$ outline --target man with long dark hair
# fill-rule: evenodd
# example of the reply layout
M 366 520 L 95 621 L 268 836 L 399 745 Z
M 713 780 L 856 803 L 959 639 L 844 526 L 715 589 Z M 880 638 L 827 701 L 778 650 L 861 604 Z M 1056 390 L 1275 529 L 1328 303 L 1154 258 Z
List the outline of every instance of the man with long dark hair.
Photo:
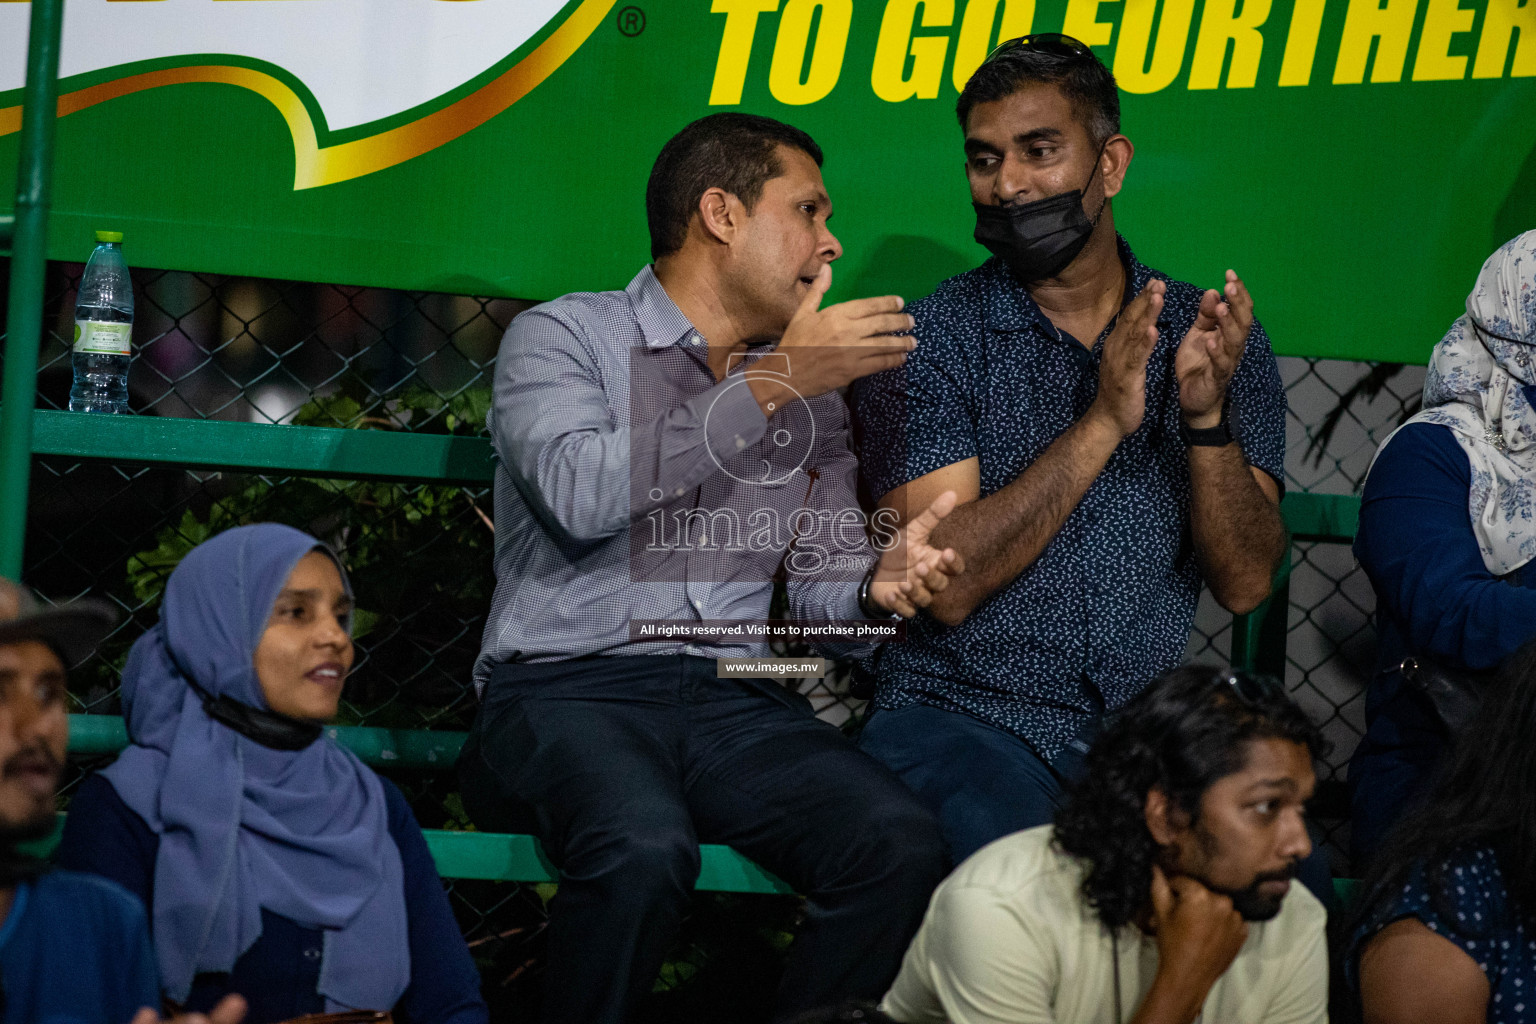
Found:
M 1085 774 L 1055 823 L 1004 837 L 975 854 L 940 886 L 882 1009 L 903 1024 L 1113 1024 L 1190 1024 L 1195 1021 L 1307 1024 L 1326 1021 L 1328 979 L 1323 907 L 1310 892 L 1290 882 L 1311 848 L 1302 813 L 1314 787 L 1313 760 L 1325 752 L 1321 734 L 1275 682 L 1211 667 L 1191 666 L 1169 671 L 1111 720 L 1088 754 Z
M 1345 983 L 1360 996 L 1365 1024 L 1519 1024 L 1536 1019 L 1536 741 L 1536 641 L 1510 656 L 1420 803 L 1389 832 L 1366 879 L 1344 959 Z

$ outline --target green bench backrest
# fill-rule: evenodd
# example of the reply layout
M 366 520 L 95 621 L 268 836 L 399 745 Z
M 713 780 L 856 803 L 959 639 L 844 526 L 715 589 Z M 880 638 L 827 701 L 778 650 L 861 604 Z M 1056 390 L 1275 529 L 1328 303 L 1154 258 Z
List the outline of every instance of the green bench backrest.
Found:
M 163 463 L 192 468 L 291 473 L 320 477 L 397 479 L 442 484 L 487 484 L 493 480 L 494 458 L 489 439 L 396 431 L 323 428 L 146 416 L 101 418 L 41 409 L 33 413 L 34 454 L 126 463 Z M 1288 528 L 1296 539 L 1347 542 L 1354 538 L 1359 510 L 1358 496 L 1288 493 L 1281 504 Z
M 493 479 L 494 459 L 489 439 L 394 431 L 257 424 L 164 417 L 92 417 L 41 409 L 33 414 L 33 452 L 37 454 L 126 463 L 153 463 L 218 469 L 291 473 L 320 477 L 396 479 L 446 484 L 485 485 Z M 1236 666 L 1284 677 L 1289 560 L 1277 574 L 1273 597 L 1253 613 L 1234 617 L 1231 662 Z M 1281 506 L 1292 537 L 1306 541 L 1350 542 L 1355 534 L 1360 502 L 1356 496 L 1289 493 Z

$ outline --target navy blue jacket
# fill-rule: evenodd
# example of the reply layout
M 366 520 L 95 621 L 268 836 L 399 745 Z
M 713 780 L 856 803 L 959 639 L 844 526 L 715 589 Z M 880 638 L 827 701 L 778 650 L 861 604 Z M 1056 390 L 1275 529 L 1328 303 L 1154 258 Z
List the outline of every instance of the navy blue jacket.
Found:
M 1469 461 L 1449 427 L 1417 422 L 1402 429 L 1379 455 L 1366 483 L 1354 551 L 1375 590 L 1379 657 L 1366 694 L 1366 732 L 1350 761 L 1352 848 L 1357 865 L 1366 865 L 1393 824 L 1426 783 L 1448 744 L 1447 732 L 1425 700 L 1408 689 L 1398 668 L 1407 654 L 1427 654 L 1449 664 L 1476 669 L 1490 669 L 1536 635 L 1536 562 L 1498 578 L 1486 568 L 1473 533 L 1468 506 L 1471 477 Z
M 411 982 L 393 1013 L 398 1024 L 484 1024 L 489 1017 L 479 990 L 480 978 L 455 920 L 426 842 L 405 798 L 391 782 L 382 779 L 389 813 L 389 830 L 402 860 L 408 923 Z M 228 974 L 200 974 L 194 981 L 185 1009 L 206 1012 L 229 992 L 238 992 L 250 1002 L 245 1024 L 267 1024 L 325 1010 L 324 999 L 316 991 L 321 968 L 322 932 L 262 909 L 262 934 Z M 95 774 L 84 781 L 72 801 L 56 859 L 63 868 L 93 873 L 117 882 L 152 908 L 158 836 L 124 803 L 107 780 Z
M 142 905 L 137 899 L 112 882 L 92 875 L 56 870 L 18 886 L 9 914 L 0 920 L 0 1020 L 7 1024 L 127 1024 L 143 1006 L 160 1010 L 157 972 Z
M 1472 530 L 1468 506 L 1471 478 L 1469 460 L 1448 427 L 1415 422 L 1402 430 L 1378 457 L 1365 487 L 1354 552 L 1377 594 L 1378 676 L 1390 674 L 1408 652 L 1427 653 L 1445 662 L 1474 669 L 1493 668 L 1525 642 L 1536 638 L 1536 562 L 1498 578 L 1486 568 Z M 1377 702 L 1389 694 L 1374 691 Z

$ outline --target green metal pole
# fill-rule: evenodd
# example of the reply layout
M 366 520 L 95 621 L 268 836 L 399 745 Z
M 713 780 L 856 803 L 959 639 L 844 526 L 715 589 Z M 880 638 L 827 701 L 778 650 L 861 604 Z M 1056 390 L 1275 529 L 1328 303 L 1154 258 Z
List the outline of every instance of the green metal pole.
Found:
M 3 389 L 0 393 L 0 574 L 13 578 L 20 577 L 25 537 L 38 355 L 41 342 L 47 231 L 57 100 L 57 80 L 63 0 L 32 0 L 31 8 L 8 299 Z

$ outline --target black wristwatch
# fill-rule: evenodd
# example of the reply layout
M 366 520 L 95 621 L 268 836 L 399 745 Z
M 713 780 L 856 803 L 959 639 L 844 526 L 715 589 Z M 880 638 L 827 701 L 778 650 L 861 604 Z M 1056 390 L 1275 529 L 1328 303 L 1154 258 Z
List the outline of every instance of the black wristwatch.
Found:
M 878 560 L 865 575 L 857 591 L 857 603 L 862 614 L 868 619 L 886 619 L 897 620 L 901 618 L 900 614 L 886 610 L 873 602 L 870 591 L 879 564 Z
M 1179 435 L 1186 446 L 1224 447 L 1232 443 L 1235 439 L 1230 428 L 1229 417 L 1229 407 L 1224 403 L 1220 421 L 1215 427 L 1197 429 L 1189 426 L 1181 417 L 1179 424 Z

